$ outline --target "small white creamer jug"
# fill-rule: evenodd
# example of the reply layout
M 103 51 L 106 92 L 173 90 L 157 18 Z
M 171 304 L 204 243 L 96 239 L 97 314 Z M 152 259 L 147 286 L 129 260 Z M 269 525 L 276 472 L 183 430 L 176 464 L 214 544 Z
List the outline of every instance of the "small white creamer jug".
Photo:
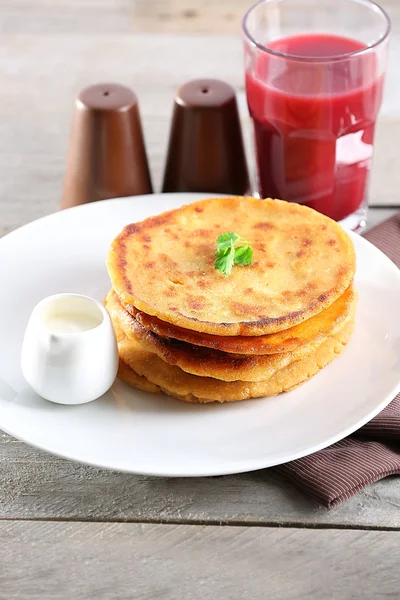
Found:
M 85 403 L 99 398 L 113 385 L 118 369 L 118 350 L 114 332 L 109 314 L 101 304 L 92 298 L 76 294 L 58 294 L 42 300 L 34 309 L 29 320 L 22 347 L 21 364 L 24 378 L 40 396 L 55 403 L 72 405 Z

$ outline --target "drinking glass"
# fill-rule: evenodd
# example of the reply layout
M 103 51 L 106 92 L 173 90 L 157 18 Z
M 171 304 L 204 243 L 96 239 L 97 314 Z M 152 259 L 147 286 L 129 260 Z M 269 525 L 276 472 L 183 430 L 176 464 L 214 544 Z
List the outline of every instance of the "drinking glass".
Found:
M 385 11 L 370 0 L 263 0 L 249 9 L 243 20 L 247 101 L 254 128 L 254 142 L 257 170 L 255 194 L 264 197 L 280 198 L 309 206 L 342 223 L 347 228 L 358 230 L 366 224 L 369 177 L 372 162 L 375 125 L 381 103 L 391 21 Z

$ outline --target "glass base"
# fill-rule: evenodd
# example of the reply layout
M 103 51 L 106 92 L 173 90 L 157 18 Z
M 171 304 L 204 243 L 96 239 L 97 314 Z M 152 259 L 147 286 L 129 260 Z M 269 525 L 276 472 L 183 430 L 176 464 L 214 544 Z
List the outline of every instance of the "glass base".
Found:
M 361 234 L 365 227 L 367 223 L 368 209 L 368 205 L 364 202 L 355 212 L 338 222 L 345 230 L 350 231 Z

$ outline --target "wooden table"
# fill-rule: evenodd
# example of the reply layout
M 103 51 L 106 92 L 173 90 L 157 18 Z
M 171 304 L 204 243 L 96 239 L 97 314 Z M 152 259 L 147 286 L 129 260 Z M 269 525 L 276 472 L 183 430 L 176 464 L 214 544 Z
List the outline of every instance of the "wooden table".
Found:
M 270 469 L 236 476 L 195 479 L 164 479 L 116 473 L 72 463 L 36 450 L 0 432 L 0 600 L 86 599 L 237 599 L 376 599 L 400 597 L 400 479 L 389 478 L 371 486 L 331 512 L 315 504 Z M 0 0 L 0 235 L 58 208 L 73 99 L 79 89 L 93 82 L 111 80 L 127 84 L 138 92 L 154 181 L 159 189 L 165 153 L 174 91 L 180 83 L 198 76 L 222 77 L 237 88 L 245 132 L 248 124 L 244 97 L 240 41 L 238 31 L 239 17 L 249 3 L 244 0 L 194 2 L 190 0 L 54 0 Z M 397 92 L 400 82 L 397 59 L 400 42 L 400 6 L 396 0 L 383 1 L 394 21 L 391 63 L 379 127 L 371 199 L 371 224 L 383 219 L 399 207 L 400 171 L 398 157 L 400 118 Z

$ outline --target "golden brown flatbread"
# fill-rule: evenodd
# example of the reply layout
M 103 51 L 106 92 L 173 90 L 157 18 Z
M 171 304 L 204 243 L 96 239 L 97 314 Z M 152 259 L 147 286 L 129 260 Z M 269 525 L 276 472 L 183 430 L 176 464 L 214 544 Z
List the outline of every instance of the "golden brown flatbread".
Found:
M 139 375 L 127 365 L 120 359 L 119 364 L 118 373 L 118 377 L 126 383 L 133 387 L 146 392 L 150 392 L 154 393 L 162 391 L 159 387 L 149 381 L 144 377 Z
M 115 328 L 122 330 L 128 339 L 139 341 L 144 349 L 155 354 L 169 364 L 178 366 L 185 372 L 204 377 L 211 377 L 225 381 L 265 381 L 282 368 L 306 356 L 326 339 L 320 336 L 315 339 L 310 338 L 307 343 L 289 352 L 261 356 L 231 354 L 194 345 L 168 338 L 162 338 L 147 330 L 124 310 L 115 293 L 111 290 L 106 298 L 105 305 L 111 316 Z M 339 331 L 348 323 L 353 321 L 355 310 L 356 301 L 353 293 L 353 301 L 345 319 L 341 320 L 330 328 L 329 334 L 331 335 Z
M 265 396 L 271 396 L 293 389 L 309 379 L 333 360 L 344 348 L 352 333 L 353 324 L 349 323 L 342 328 L 340 332 L 328 338 L 307 356 L 279 370 L 266 381 L 258 382 L 245 382 L 239 381 L 227 382 L 208 377 L 201 377 L 187 373 L 178 367 L 170 365 L 154 354 L 145 350 L 139 341 L 124 339 L 120 334 L 118 346 L 121 360 L 137 374 L 144 378 L 167 394 L 188 402 L 230 402 Z M 122 379 L 140 389 L 144 387 L 136 385 L 134 381 L 128 379 L 125 372 L 121 371 L 119 375 Z
M 127 226 L 112 243 L 107 262 L 113 288 L 123 303 L 176 326 L 213 335 L 232 336 L 246 336 L 263 335 L 284 330 L 308 319 L 324 310 L 342 295 L 352 282 L 355 271 L 355 254 L 351 239 L 337 223 L 305 206 L 276 200 L 259 200 L 252 198 L 233 197 L 204 200 Z M 222 233 L 234 231 L 248 240 L 254 251 L 254 263 L 249 267 L 234 266 L 231 276 L 226 277 L 214 268 L 215 239 Z

